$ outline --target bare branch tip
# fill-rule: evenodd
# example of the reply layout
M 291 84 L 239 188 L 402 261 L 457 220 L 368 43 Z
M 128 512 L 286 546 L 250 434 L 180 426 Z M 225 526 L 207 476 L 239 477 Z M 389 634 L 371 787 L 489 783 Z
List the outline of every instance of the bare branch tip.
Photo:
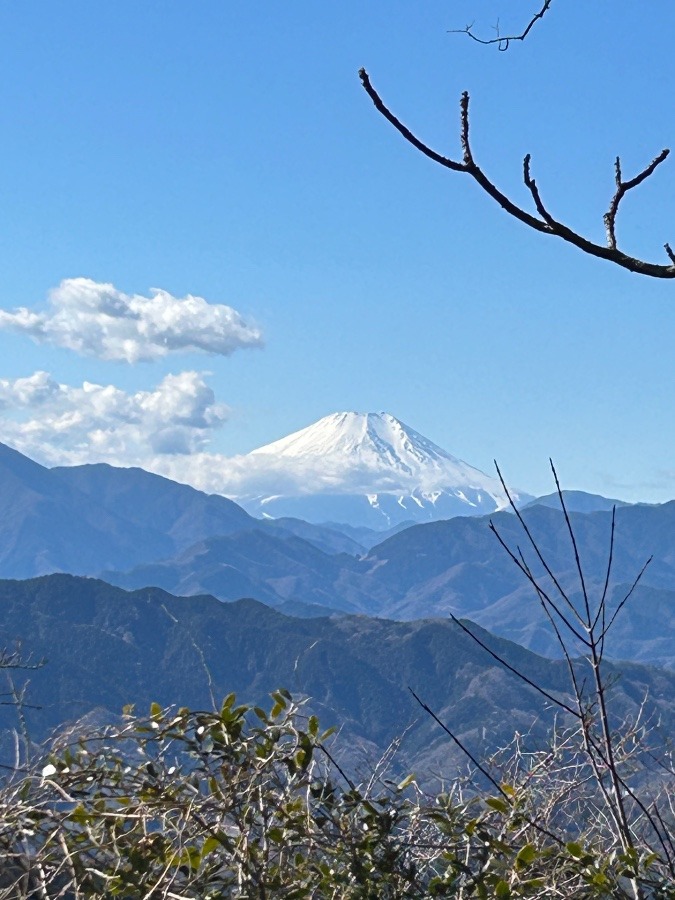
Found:
M 371 83 L 366 68 L 360 68 L 359 75 L 362 85 L 377 109 L 411 145 L 431 160 L 452 171 L 467 173 L 477 182 L 479 186 L 509 214 L 534 230 L 560 238 L 592 256 L 604 259 L 632 272 L 651 277 L 675 279 L 675 254 L 668 243 L 664 246 L 669 259 L 668 264 L 652 263 L 629 255 L 618 249 L 616 237 L 616 221 L 620 203 L 627 192 L 642 184 L 667 157 L 670 151 L 666 148 L 644 169 L 632 179 L 624 181 L 619 156 L 615 160 L 615 172 L 616 188 L 608 209 L 603 218 L 607 239 L 605 245 L 595 243 L 554 218 L 542 201 L 537 184 L 530 172 L 531 157 L 529 153 L 523 160 L 524 180 L 536 207 L 537 216 L 519 206 L 502 193 L 474 161 L 470 144 L 469 91 L 462 92 L 460 102 L 460 140 L 463 158 L 456 160 L 442 155 L 420 140 L 385 104 Z M 553 0 L 543 0 L 539 13 L 532 18 L 529 26 L 518 39 L 523 40 L 534 23 L 546 13 Z M 505 45 L 516 37 L 501 36 L 486 42 L 472 33 L 469 25 L 465 33 L 481 43 L 499 43 Z

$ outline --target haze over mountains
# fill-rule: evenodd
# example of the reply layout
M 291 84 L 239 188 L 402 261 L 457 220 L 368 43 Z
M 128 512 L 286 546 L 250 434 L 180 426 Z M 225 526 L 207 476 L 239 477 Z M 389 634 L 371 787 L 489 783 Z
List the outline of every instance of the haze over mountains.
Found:
M 49 659 L 43 668 L 30 672 L 30 698 L 35 707 L 24 710 L 30 734 L 39 739 L 59 724 L 86 716 L 100 722 L 118 717 L 124 704 L 135 703 L 142 715 L 152 702 L 208 708 L 234 690 L 240 699 L 268 706 L 268 692 L 285 685 L 297 698 L 310 698 L 308 709 L 318 713 L 324 726 L 339 724 L 342 732 L 338 745 L 348 750 L 350 770 L 361 762 L 367 773 L 393 740 L 404 736 L 395 766 L 400 770 L 428 773 L 453 770 L 460 756 L 434 722 L 417 706 L 408 688 L 416 690 L 476 753 L 488 753 L 511 739 L 514 730 L 529 731 L 530 747 L 550 724 L 552 712 L 544 710 L 539 693 L 499 665 L 451 621 L 429 620 L 400 623 L 358 616 L 306 619 L 291 618 L 250 599 L 224 605 L 211 597 L 177 598 L 155 588 L 128 593 L 97 580 L 55 575 L 27 581 L 0 581 L 0 640 L 21 639 L 23 648 Z M 644 666 L 624 664 L 608 668 L 608 677 L 615 682 L 612 707 L 619 716 L 636 715 L 641 698 L 648 694 L 646 715 L 653 714 L 666 734 L 675 720 L 675 673 Z M 497 653 L 547 689 L 561 696 L 567 696 L 566 668 L 562 662 L 546 660 L 514 644 L 476 629 Z M 0 732 L 14 724 L 15 710 L 0 706 Z
M 23 578 L 60 571 L 99 577 L 130 590 L 153 585 L 179 595 L 211 594 L 227 602 L 249 596 L 291 614 L 311 616 L 333 612 L 356 613 L 405 620 L 450 615 L 464 616 L 535 651 L 555 655 L 555 645 L 533 592 L 490 532 L 484 516 L 466 516 L 404 528 L 391 536 L 363 528 L 317 525 L 296 519 L 255 519 L 234 502 L 137 469 L 120 469 L 101 464 L 48 470 L 7 447 L 0 447 L 0 577 Z M 623 506 L 617 510 L 615 554 L 611 591 L 618 603 L 623 585 L 628 585 L 651 553 L 654 557 L 633 599 L 613 628 L 610 655 L 671 666 L 675 664 L 675 502 L 656 506 Z M 569 507 L 593 512 L 571 512 L 590 588 L 601 587 L 605 574 L 611 518 L 610 501 L 575 492 L 568 494 Z M 564 519 L 548 496 L 523 512 L 548 561 L 564 585 L 575 591 L 575 571 Z M 492 517 L 510 546 L 522 545 L 534 572 L 540 574 L 540 565 L 525 544 L 515 516 L 503 510 Z
M 350 742 L 376 757 L 417 715 L 406 687 L 416 686 L 480 753 L 507 739 L 515 726 L 525 731 L 542 710 L 529 688 L 509 678 L 449 621 L 451 614 L 469 621 L 512 662 L 558 691 L 564 690 L 564 670 L 555 659 L 559 652 L 535 594 L 488 528 L 492 521 L 509 547 L 520 547 L 528 566 L 547 588 L 551 585 L 497 481 L 451 456 L 388 415 L 338 414 L 253 454 L 258 467 L 273 459 L 270 472 L 286 470 L 285 488 L 249 501 L 264 517 L 258 519 L 231 499 L 206 493 L 149 472 L 100 464 L 48 469 L 0 444 L 0 579 L 30 579 L 0 582 L 0 644 L 21 640 L 24 652 L 49 658 L 48 667 L 31 675 L 43 709 L 31 714 L 36 736 L 62 721 L 86 714 L 108 718 L 131 700 L 205 705 L 209 692 L 239 691 L 245 701 L 257 700 L 281 684 L 307 697 L 326 722 L 340 722 Z M 655 557 L 608 636 L 607 656 L 623 662 L 619 709 L 628 714 L 646 689 L 653 693 L 656 714 L 669 723 L 675 713 L 675 501 L 660 505 L 628 505 L 573 490 L 565 495 L 591 597 L 600 596 L 606 575 L 613 507 L 617 506 L 609 608 L 616 608 L 649 555 Z M 566 524 L 557 494 L 533 500 L 519 493 L 522 516 L 560 584 L 579 602 L 577 573 Z M 455 758 L 427 720 L 405 737 L 401 764 L 440 768 Z M 322 519 L 334 513 L 332 524 L 272 514 L 311 506 Z M 298 491 L 303 470 L 315 476 L 312 494 Z M 438 520 L 444 508 L 463 513 Z

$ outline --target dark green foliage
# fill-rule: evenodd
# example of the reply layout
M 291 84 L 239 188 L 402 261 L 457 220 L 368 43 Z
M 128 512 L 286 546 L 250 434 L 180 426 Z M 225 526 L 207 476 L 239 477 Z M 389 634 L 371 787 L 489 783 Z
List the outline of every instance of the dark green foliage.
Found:
M 473 898 L 628 897 L 630 884 L 639 884 L 642 898 L 675 898 L 659 855 L 640 845 L 630 855 L 615 848 L 599 822 L 581 819 L 572 833 L 556 826 L 554 820 L 556 782 L 537 761 L 527 774 L 493 792 L 463 797 L 457 784 L 451 793 L 424 796 L 410 778 L 396 785 L 381 772 L 360 786 L 347 780 L 329 762 L 335 748 L 315 718 L 296 705 L 288 691 L 277 690 L 270 710 L 240 706 L 230 693 L 216 712 L 165 709 L 153 702 L 148 716 L 137 716 L 129 708 L 120 727 L 82 734 L 77 742 L 55 741 L 36 773 L 7 776 L 0 792 L 0 888 L 7 887 L 3 897 L 172 898 L 356 898 L 453 897 Z M 593 820 L 593 797 L 584 798 Z M 557 754 L 554 769 L 566 758 Z

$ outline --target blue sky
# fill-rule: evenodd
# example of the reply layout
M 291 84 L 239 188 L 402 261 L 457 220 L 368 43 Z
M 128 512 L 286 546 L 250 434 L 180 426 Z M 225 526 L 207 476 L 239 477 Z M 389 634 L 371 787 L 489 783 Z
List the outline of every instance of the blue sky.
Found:
M 537 235 L 504 214 L 467 177 L 443 171 L 411 149 L 375 111 L 357 80 L 363 65 L 384 98 L 409 126 L 443 153 L 458 156 L 458 99 L 463 89 L 471 91 L 473 154 L 504 191 L 528 204 L 521 180 L 522 156 L 530 151 L 534 173 L 548 206 L 564 221 L 596 240 L 603 240 L 602 217 L 613 191 L 613 160 L 618 152 L 629 176 L 675 139 L 670 109 L 675 85 L 674 6 L 655 0 L 647 17 L 637 3 L 557 0 L 526 42 L 502 54 L 447 31 L 471 22 L 486 35 L 499 18 L 504 30 L 520 28 L 538 3 L 481 0 L 316 4 L 27 2 L 0 6 L 0 308 L 12 314 L 20 307 L 44 316 L 50 291 L 69 278 L 114 285 L 120 296 L 149 297 L 153 287 L 176 299 L 194 294 L 215 307 L 230 306 L 265 340 L 211 352 L 187 340 L 146 360 L 107 359 L 93 344 L 84 356 L 59 339 L 35 344 L 25 329 L 0 329 L 0 438 L 46 462 L 96 459 L 97 445 L 87 442 L 83 381 L 117 388 L 109 430 L 125 429 L 123 438 L 103 434 L 111 394 L 96 394 L 101 459 L 143 462 L 145 429 L 175 415 L 177 426 L 156 440 L 152 452 L 176 451 L 236 456 L 338 410 L 388 411 L 469 463 L 489 471 L 496 456 L 512 482 L 535 494 L 550 491 L 547 458 L 553 455 L 565 485 L 629 499 L 657 501 L 675 498 L 674 389 L 675 281 L 650 281 L 584 255 L 554 238 Z M 664 263 L 663 242 L 675 242 L 675 158 L 625 201 L 618 223 L 619 244 L 627 251 Z M 51 389 L 36 402 L 37 371 L 49 372 Z M 74 410 L 83 418 L 79 430 L 67 430 Z M 59 395 L 58 416 L 48 405 Z

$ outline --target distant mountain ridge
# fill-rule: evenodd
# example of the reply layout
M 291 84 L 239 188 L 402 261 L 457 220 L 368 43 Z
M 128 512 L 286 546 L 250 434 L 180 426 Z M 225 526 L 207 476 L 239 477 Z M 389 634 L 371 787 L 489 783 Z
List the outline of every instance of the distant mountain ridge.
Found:
M 65 484 L 56 473 L 29 459 L 6 445 L 0 444 L 0 576 L 21 578 L 57 571 L 69 571 L 95 573 L 102 568 L 126 565 L 132 559 L 138 561 L 170 555 L 173 546 L 158 528 L 143 528 L 99 504 L 76 487 Z
M 487 517 L 457 517 L 449 520 L 413 526 L 394 534 L 359 558 L 345 554 L 328 555 L 298 536 L 266 534 L 262 529 L 209 539 L 186 550 L 181 556 L 127 571 L 102 573 L 104 578 L 129 590 L 154 583 L 175 594 L 210 593 L 230 601 L 247 592 L 277 608 L 292 602 L 325 606 L 332 610 L 403 620 L 453 615 L 470 618 L 487 629 L 540 653 L 557 655 L 557 646 L 534 592 L 489 529 Z M 614 624 L 606 646 L 608 655 L 675 667 L 675 501 L 659 506 L 627 506 L 617 509 L 613 572 L 609 587 L 611 602 L 615 603 L 651 555 L 655 556 L 633 596 Z M 573 596 L 578 590 L 578 577 L 563 513 L 547 505 L 534 505 L 522 513 L 552 571 Z M 587 585 L 593 597 L 602 593 L 608 556 L 612 512 L 602 511 L 571 514 Z M 542 566 L 527 543 L 515 515 L 504 510 L 490 517 L 510 547 L 520 546 L 535 576 L 544 577 Z
M 585 513 L 604 511 L 610 511 L 614 508 L 619 508 L 634 505 L 625 501 L 610 498 L 577 490 L 563 490 L 562 493 L 566 508 L 570 511 Z M 524 508 L 536 505 L 549 507 L 557 510 L 561 509 L 560 497 L 556 492 L 536 498 L 525 504 Z
M 258 528 L 281 539 L 297 534 L 328 553 L 365 554 L 366 547 L 341 531 L 290 519 L 262 521 L 251 516 L 235 502 L 219 495 L 212 495 L 137 468 L 124 468 L 103 464 L 47 468 L 0 442 L 0 577 L 25 578 L 56 572 L 95 575 L 107 569 L 125 569 L 138 564 L 175 557 L 189 547 L 205 539 Z
M 453 614 L 470 618 L 486 628 L 541 653 L 553 654 L 557 651 L 532 591 L 489 531 L 487 517 L 465 516 L 379 532 L 346 526 L 321 526 L 294 519 L 254 519 L 234 502 L 140 470 L 101 465 L 47 469 L 0 444 L 0 577 L 24 578 L 57 571 L 100 576 L 128 589 L 155 585 L 185 595 L 208 593 L 228 602 L 249 595 L 292 614 L 314 616 L 324 610 L 409 620 Z M 616 536 L 611 596 L 617 599 L 650 555 L 655 556 L 641 583 L 612 630 L 608 654 L 675 667 L 675 501 L 667 504 L 622 506 L 616 511 Z M 566 495 L 590 589 L 601 589 L 608 552 L 612 501 L 572 491 Z M 522 510 L 554 572 L 573 593 L 577 584 L 564 520 L 551 497 Z M 512 547 L 523 543 L 515 515 L 503 510 L 492 517 Z M 534 571 L 541 572 L 538 561 L 529 559 Z M 574 507 L 596 511 L 575 512 Z
M 234 690 L 241 701 L 268 705 L 268 692 L 284 686 L 299 698 L 310 697 L 308 709 L 318 713 L 324 726 L 339 724 L 342 733 L 337 745 L 345 748 L 352 761 L 369 753 L 368 772 L 392 741 L 405 733 L 396 762 L 405 771 L 454 773 L 458 755 L 443 732 L 415 703 L 408 688 L 414 688 L 472 749 L 482 754 L 510 741 L 515 728 L 526 734 L 538 716 L 540 720 L 528 737 L 531 744 L 551 720 L 538 693 L 498 665 L 451 621 L 433 620 L 400 623 L 357 616 L 295 620 L 250 599 L 226 605 L 206 595 L 184 600 L 152 587 L 128 593 L 98 580 L 57 575 L 24 581 L 0 581 L 0 646 L 21 639 L 23 652 L 47 658 L 46 666 L 30 673 L 28 701 L 36 707 L 24 709 L 29 733 L 37 740 L 65 721 L 93 714 L 99 722 L 120 715 L 123 705 L 134 702 L 142 715 L 152 702 L 208 708 Z M 613 700 L 621 715 L 635 714 L 643 697 L 648 694 L 646 715 L 654 711 L 667 731 L 675 720 L 675 673 L 635 665 L 607 666 L 607 675 L 614 681 Z M 565 663 L 547 660 L 477 628 L 481 637 L 511 664 L 557 695 L 568 690 Z M 0 706 L 0 737 L 16 724 L 16 710 Z
M 295 433 L 252 451 L 237 461 L 238 478 L 231 495 L 254 515 L 274 517 L 288 515 L 314 522 L 342 522 L 355 527 L 362 526 L 388 530 L 400 523 L 430 521 L 458 515 L 480 515 L 504 508 L 509 503 L 499 480 L 462 461 L 388 413 L 341 412 L 330 415 Z M 514 490 L 514 497 L 519 504 L 531 499 L 529 495 Z

